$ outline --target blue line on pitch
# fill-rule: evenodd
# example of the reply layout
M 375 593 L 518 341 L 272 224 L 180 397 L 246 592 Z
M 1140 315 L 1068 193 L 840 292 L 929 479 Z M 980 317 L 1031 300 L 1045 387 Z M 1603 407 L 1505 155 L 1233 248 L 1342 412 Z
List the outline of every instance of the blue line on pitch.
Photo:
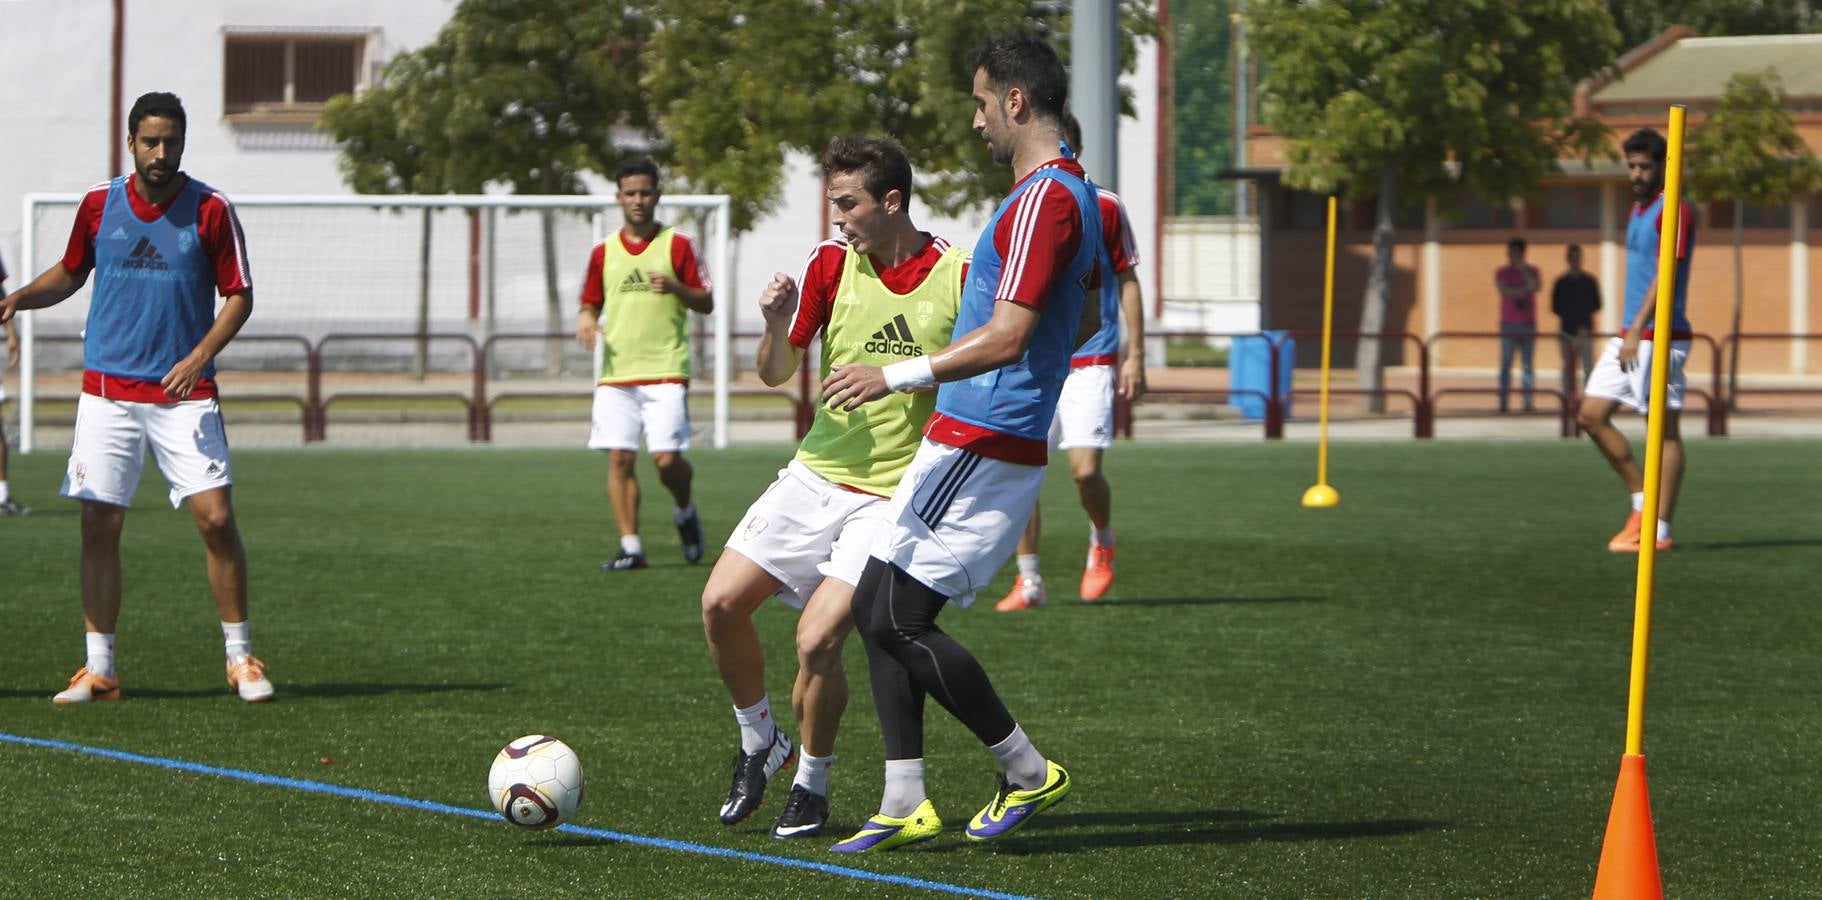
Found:
M 61 750 L 199 774 L 229 778 L 247 782 L 392 805 L 424 811 L 488 820 L 498 819 L 497 813 L 316 781 L 279 776 L 136 753 L 0 732 L 0 742 Z M 681 841 L 567 824 L 558 826 L 555 831 L 614 841 L 690 853 L 778 865 L 856 879 L 900 885 L 944 893 L 1008 900 L 1030 900 L 1024 896 L 786 857 L 779 857 Z

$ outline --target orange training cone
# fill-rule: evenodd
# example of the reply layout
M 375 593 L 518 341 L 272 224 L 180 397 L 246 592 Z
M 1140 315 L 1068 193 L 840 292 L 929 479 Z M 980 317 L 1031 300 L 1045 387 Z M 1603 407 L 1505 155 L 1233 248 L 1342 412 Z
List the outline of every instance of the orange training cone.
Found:
M 1624 754 L 1608 822 L 1593 895 L 1594 900 L 1662 900 L 1663 894 L 1650 809 L 1644 755 Z

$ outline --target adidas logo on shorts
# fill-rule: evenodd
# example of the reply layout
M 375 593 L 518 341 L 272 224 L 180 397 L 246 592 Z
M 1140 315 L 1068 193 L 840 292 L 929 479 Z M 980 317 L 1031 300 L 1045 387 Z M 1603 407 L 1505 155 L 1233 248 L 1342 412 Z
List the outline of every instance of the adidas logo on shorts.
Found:
M 863 346 L 864 352 L 913 357 L 924 355 L 924 349 L 914 341 L 908 322 L 903 315 L 899 314 L 874 333 Z

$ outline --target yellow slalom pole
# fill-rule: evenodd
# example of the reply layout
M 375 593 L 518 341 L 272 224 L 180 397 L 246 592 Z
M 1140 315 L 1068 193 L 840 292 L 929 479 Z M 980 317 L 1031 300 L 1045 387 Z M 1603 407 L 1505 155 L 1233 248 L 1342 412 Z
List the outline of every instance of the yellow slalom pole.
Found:
M 1339 505 L 1339 493 L 1327 483 L 1328 433 L 1334 293 L 1334 279 L 1336 248 L 1337 198 L 1330 195 L 1327 205 L 1327 233 L 1324 278 L 1324 301 L 1320 380 L 1318 460 L 1318 479 L 1316 484 L 1307 489 L 1302 498 L 1302 506 L 1312 508 L 1327 508 Z
M 1670 364 L 1678 241 L 1682 229 L 1680 192 L 1686 106 L 1676 105 L 1670 108 L 1656 283 L 1654 330 L 1648 410 L 1644 493 L 1635 598 L 1635 612 L 1628 703 L 1626 746 L 1611 808 L 1593 895 L 1596 900 L 1660 900 L 1663 896 L 1642 746 L 1650 619 L 1655 583 L 1656 526 L 1659 508 L 1664 424 Z
M 1671 107 L 1656 284 L 1656 303 L 1647 428 L 1640 550 L 1638 557 L 1633 640 L 1625 753 L 1641 755 L 1650 619 L 1655 583 L 1656 530 L 1660 507 L 1664 428 L 1676 282 L 1677 245 L 1682 226 L 1680 197 L 1685 105 Z

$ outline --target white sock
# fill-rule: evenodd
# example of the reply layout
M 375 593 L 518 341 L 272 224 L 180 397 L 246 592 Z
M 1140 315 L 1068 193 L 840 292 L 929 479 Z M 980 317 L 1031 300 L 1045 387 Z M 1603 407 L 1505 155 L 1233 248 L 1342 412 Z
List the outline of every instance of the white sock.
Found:
M 775 724 L 770 716 L 769 695 L 761 698 L 759 702 L 748 708 L 735 708 L 734 714 L 740 728 L 742 751 L 748 754 L 756 753 L 770 747 L 773 742 L 776 730 Z
M 0 478 L 0 503 L 6 502 L 10 497 L 8 484 L 6 480 Z
M 1657 522 L 1657 540 L 1661 542 L 1669 539 L 1671 534 L 1671 523 L 1660 518 Z
M 221 623 L 226 657 L 230 660 L 237 660 L 243 657 L 251 655 L 251 648 L 248 622 L 230 623 L 225 621 Z
M 922 758 L 904 760 L 887 760 L 885 764 L 885 785 L 879 812 L 888 817 L 903 818 L 911 815 L 927 798 L 924 777 L 925 764 Z
M 621 552 L 632 555 L 643 555 L 643 550 L 641 538 L 637 535 L 623 535 L 620 539 Z
M 1111 528 L 1101 528 L 1091 526 L 1091 546 L 1096 547 L 1110 547 L 1114 545 L 1114 537 Z
M 1026 791 L 1043 786 L 1047 772 L 1046 760 L 1036 749 L 1021 727 L 1015 725 L 1014 731 L 1003 741 L 989 748 L 1005 771 L 1008 779 L 1015 787 Z
M 673 519 L 675 524 L 680 526 L 696 513 L 696 509 L 692 501 L 691 503 L 684 507 L 673 507 Z
M 1630 493 L 1631 505 L 1632 511 L 1637 512 L 1641 512 L 1643 507 L 1644 496 L 1643 492 Z
M 1042 583 L 1042 578 L 1040 572 L 1040 554 L 1036 553 L 1027 554 L 1019 553 L 1016 558 L 1019 576 L 1029 583 Z
M 87 660 L 85 666 L 91 673 L 104 677 L 112 677 L 114 673 L 114 633 L 85 632 L 85 639 Z
M 829 770 L 836 758 L 834 754 L 826 757 L 815 757 L 806 751 L 801 754 L 793 782 L 794 786 L 799 786 L 826 798 L 829 794 Z

